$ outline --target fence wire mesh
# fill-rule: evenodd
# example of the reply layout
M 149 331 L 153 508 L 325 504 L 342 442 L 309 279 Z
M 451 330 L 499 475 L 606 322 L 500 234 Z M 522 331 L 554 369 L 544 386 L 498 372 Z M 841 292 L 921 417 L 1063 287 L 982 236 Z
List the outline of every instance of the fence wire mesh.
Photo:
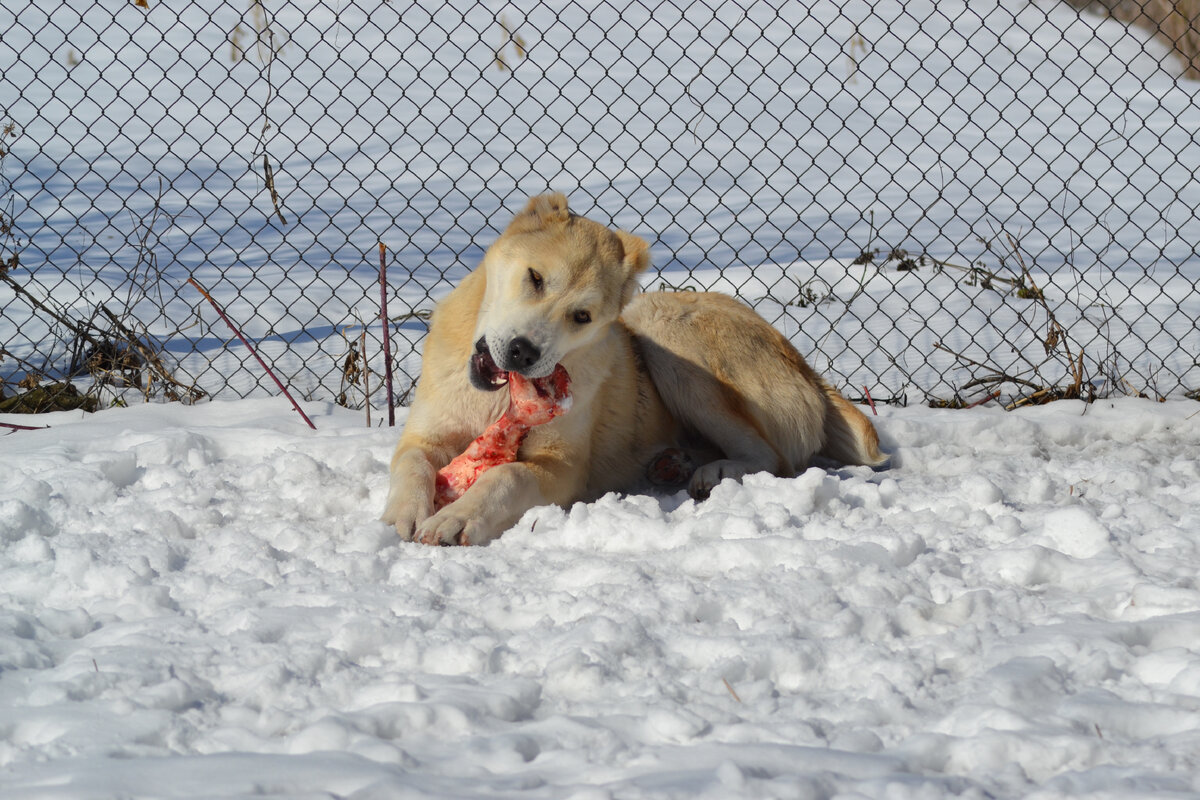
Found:
M 186 400 L 275 390 L 194 287 L 206 289 L 290 386 L 305 396 L 357 407 L 383 405 L 378 243 L 385 243 L 392 343 L 400 399 L 416 378 L 429 309 L 468 271 L 527 195 L 551 189 L 567 192 L 574 211 L 648 238 L 656 265 L 646 287 L 728 291 L 751 303 L 852 397 L 965 404 L 999 394 L 1014 403 L 1049 397 L 1188 393 L 1200 386 L 1200 300 L 1199 81 L 1194 79 L 1200 16 L 1197 2 L 923 2 L 695 0 L 557 0 L 553 2 L 391 3 L 384 0 L 259 0 L 210 3 L 108 2 L 15 4 L 0 9 L 0 160 L 0 410 L 19 410 L 75 394 L 84 405 L 137 394 Z

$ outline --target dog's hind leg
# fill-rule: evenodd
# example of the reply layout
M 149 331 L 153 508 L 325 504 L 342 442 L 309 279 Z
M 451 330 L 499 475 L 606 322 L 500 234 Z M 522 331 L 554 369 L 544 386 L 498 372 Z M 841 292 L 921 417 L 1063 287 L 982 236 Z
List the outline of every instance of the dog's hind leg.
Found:
M 689 495 L 698 500 L 706 499 L 716 485 L 726 479 L 741 480 L 745 475 L 765 471 L 780 475 L 791 475 L 792 467 L 764 435 L 753 416 L 744 412 L 738 399 L 714 382 L 700 390 L 711 396 L 704 399 L 704 405 L 691 407 L 704 410 L 704 414 L 682 419 L 686 426 L 717 448 L 724 457 L 701 464 L 692 475 L 688 487 Z
M 686 455 L 698 464 L 687 481 L 689 494 L 697 499 L 707 498 L 715 486 L 725 479 L 739 480 L 747 474 L 766 471 L 781 475 L 791 474 L 794 466 L 773 446 L 741 393 L 725 384 L 711 372 L 685 359 L 681 359 L 649 344 L 645 349 L 644 356 L 663 401 L 688 433 L 698 440 Z
M 727 478 L 739 479 L 748 473 L 766 471 L 785 478 L 806 466 L 825 441 L 823 427 L 829 406 L 819 379 L 792 345 L 757 313 L 729 296 L 707 293 L 678 292 L 644 294 L 627 307 L 623 319 L 634 334 L 647 370 L 663 401 L 683 427 L 717 450 L 716 460 L 704 459 L 690 480 L 689 491 L 696 498 L 706 497 L 715 485 Z

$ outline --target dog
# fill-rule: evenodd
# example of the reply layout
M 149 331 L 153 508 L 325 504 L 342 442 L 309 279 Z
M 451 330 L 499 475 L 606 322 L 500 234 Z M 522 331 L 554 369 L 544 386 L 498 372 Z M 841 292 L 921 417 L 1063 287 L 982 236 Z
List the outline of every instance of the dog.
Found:
M 693 497 L 704 500 L 718 483 L 763 470 L 787 478 L 806 468 L 816 455 L 843 463 L 877 467 L 887 462 L 871 421 L 816 373 L 781 333 L 747 306 L 727 295 L 686 291 L 638 293 L 638 278 L 649 266 L 649 246 L 643 239 L 572 213 L 563 193 L 533 196 L 485 253 L 480 265 L 437 305 L 431 320 L 414 401 L 391 463 L 390 486 L 383 517 L 403 539 L 432 544 L 484 544 L 508 530 L 532 506 L 589 501 L 612 491 L 636 491 L 646 486 L 686 487 Z M 509 392 L 499 391 L 512 371 L 533 379 L 549 375 L 560 363 L 571 377 L 571 411 L 529 432 L 515 460 L 487 470 L 459 499 L 434 513 L 435 474 L 506 410 Z

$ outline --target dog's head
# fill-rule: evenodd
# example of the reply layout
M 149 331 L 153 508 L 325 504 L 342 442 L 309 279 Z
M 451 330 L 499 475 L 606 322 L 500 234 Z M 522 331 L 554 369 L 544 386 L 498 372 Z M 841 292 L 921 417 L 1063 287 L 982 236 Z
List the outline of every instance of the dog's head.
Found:
M 565 195 L 554 193 L 533 197 L 486 253 L 481 268 L 486 271 L 486 288 L 475 332 L 475 350 L 470 367 L 472 384 L 487 391 L 504 385 L 511 370 L 533 379 L 549 375 L 566 354 L 588 344 L 604 333 L 616 319 L 637 288 L 637 275 L 649 265 L 648 244 L 640 238 L 570 213 Z

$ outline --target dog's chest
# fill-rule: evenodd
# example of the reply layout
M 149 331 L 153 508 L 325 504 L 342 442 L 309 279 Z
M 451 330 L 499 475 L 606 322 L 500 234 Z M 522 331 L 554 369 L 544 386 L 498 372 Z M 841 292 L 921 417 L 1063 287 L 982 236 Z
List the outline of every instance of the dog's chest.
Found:
M 468 384 L 454 397 L 454 407 L 449 410 L 451 416 L 459 421 L 458 435 L 464 448 L 502 416 L 508 404 L 509 393 L 505 390 L 487 393 L 475 389 Z

